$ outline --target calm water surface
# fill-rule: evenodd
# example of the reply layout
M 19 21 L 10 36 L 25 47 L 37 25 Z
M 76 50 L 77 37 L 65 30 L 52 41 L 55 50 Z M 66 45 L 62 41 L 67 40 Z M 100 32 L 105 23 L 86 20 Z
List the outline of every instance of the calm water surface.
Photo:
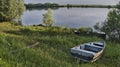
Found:
M 93 27 L 93 24 L 94 26 L 96 22 L 101 22 L 101 23 L 106 19 L 107 15 L 110 10 L 111 9 L 103 8 L 73 8 L 69 9 L 65 8 L 60 8 L 56 10 L 53 10 L 55 20 L 56 20 L 54 24 L 52 25 L 57 26 L 61 26 L 74 28 L 85 27 Z M 52 2 L 62 4 L 99 4 L 110 5 L 114 5 L 118 3 L 120 1 L 118 0 L 25 0 L 25 3 L 39 3 Z M 36 24 L 34 25 L 41 24 L 42 24 L 43 15 L 42 17 L 42 15 L 46 13 L 46 10 L 33 10 L 31 11 L 27 10 L 22 17 L 23 26 L 24 25 L 31 25 Z
M 57 10 L 53 10 L 54 17 L 55 19 L 55 23 L 52 25 L 57 26 L 69 27 L 73 28 L 86 27 L 93 27 L 93 24 L 94 26 L 96 22 L 101 22 L 101 23 L 105 20 L 110 9 L 104 8 L 69 8 L 71 9 L 64 8 L 60 8 Z M 31 11 L 27 10 L 24 14 L 22 18 L 23 25 L 33 25 L 42 24 L 43 15 L 42 17 L 42 15 L 46 13 L 46 10 L 33 10 Z

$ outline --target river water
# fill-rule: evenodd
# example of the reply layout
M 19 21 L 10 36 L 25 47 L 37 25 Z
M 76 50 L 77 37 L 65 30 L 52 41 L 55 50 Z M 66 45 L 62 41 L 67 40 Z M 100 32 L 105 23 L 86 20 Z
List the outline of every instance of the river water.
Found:
M 71 9 L 65 8 L 60 8 L 58 9 L 53 10 L 53 15 L 55 19 L 55 23 L 52 25 L 57 26 L 68 27 L 73 28 L 88 27 L 93 27 L 96 23 L 97 22 L 103 23 L 107 17 L 108 12 L 112 9 L 104 8 L 69 8 Z M 43 9 L 37 9 L 33 10 L 26 10 L 26 11 L 22 17 L 22 24 L 25 25 L 35 25 L 42 24 L 43 14 L 45 14 L 47 10 Z M 113 4 L 111 5 L 118 3 L 118 0 L 99 0 L 101 1 L 97 0 L 68 0 L 70 1 L 66 0 L 63 1 L 59 0 L 50 0 L 53 2 L 57 2 L 55 3 L 59 2 L 61 4 L 66 4 L 68 3 L 73 4 L 71 3 L 76 4 Z M 48 2 L 48 0 L 43 0 L 45 1 L 39 0 L 28 0 L 30 1 L 25 0 L 26 3 L 33 2 L 33 3 L 44 2 Z M 67 1 L 69 2 L 66 2 Z

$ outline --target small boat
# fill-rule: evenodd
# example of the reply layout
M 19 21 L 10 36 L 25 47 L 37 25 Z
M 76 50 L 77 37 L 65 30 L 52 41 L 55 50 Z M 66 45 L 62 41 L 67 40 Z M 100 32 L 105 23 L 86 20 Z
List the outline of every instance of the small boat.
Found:
M 86 62 L 93 62 L 97 60 L 99 57 L 100 59 L 101 54 L 102 54 L 105 47 L 105 42 L 91 42 L 89 43 L 85 43 L 75 47 L 71 48 L 71 56 L 72 54 L 73 58 L 76 58 Z

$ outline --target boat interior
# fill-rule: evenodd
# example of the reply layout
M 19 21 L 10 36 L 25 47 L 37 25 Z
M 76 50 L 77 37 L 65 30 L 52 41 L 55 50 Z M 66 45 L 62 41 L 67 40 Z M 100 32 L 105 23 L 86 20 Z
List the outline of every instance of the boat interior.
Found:
M 104 46 L 104 45 L 100 43 L 101 44 L 95 43 L 88 43 L 84 45 L 81 45 L 80 48 L 81 49 L 93 52 L 97 53 L 98 52 L 102 50 Z

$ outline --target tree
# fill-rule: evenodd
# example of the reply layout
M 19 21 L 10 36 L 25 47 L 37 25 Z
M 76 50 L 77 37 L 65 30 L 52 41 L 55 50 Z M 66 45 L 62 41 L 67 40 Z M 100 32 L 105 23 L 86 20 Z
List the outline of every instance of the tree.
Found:
M 109 38 L 113 40 L 117 40 L 120 41 L 120 10 L 119 9 L 115 9 L 109 12 L 107 20 L 106 19 L 103 25 L 101 30 L 105 32 L 109 37 Z
M 94 26 L 94 29 L 98 31 L 100 31 L 100 25 L 98 21 Z
M 119 2 L 116 6 L 119 10 L 120 8 L 120 0 Z
M 53 24 L 55 20 L 54 21 L 52 10 L 49 8 L 47 11 L 47 13 L 43 14 L 43 23 L 48 27 L 53 25 L 51 24 Z
M 24 0 L 0 0 L 0 18 L 1 16 L 0 21 L 11 21 L 15 19 L 16 19 L 20 20 L 21 18 L 21 16 L 24 12 L 25 11 Z
M 111 41 L 117 40 L 115 41 L 120 41 L 120 9 L 114 9 L 108 13 L 108 15 L 107 19 L 106 19 L 101 27 L 96 27 L 99 28 L 100 31 L 104 32 L 108 35 L 109 39 L 113 40 Z M 98 24 L 98 26 L 99 26 L 99 25 Z

